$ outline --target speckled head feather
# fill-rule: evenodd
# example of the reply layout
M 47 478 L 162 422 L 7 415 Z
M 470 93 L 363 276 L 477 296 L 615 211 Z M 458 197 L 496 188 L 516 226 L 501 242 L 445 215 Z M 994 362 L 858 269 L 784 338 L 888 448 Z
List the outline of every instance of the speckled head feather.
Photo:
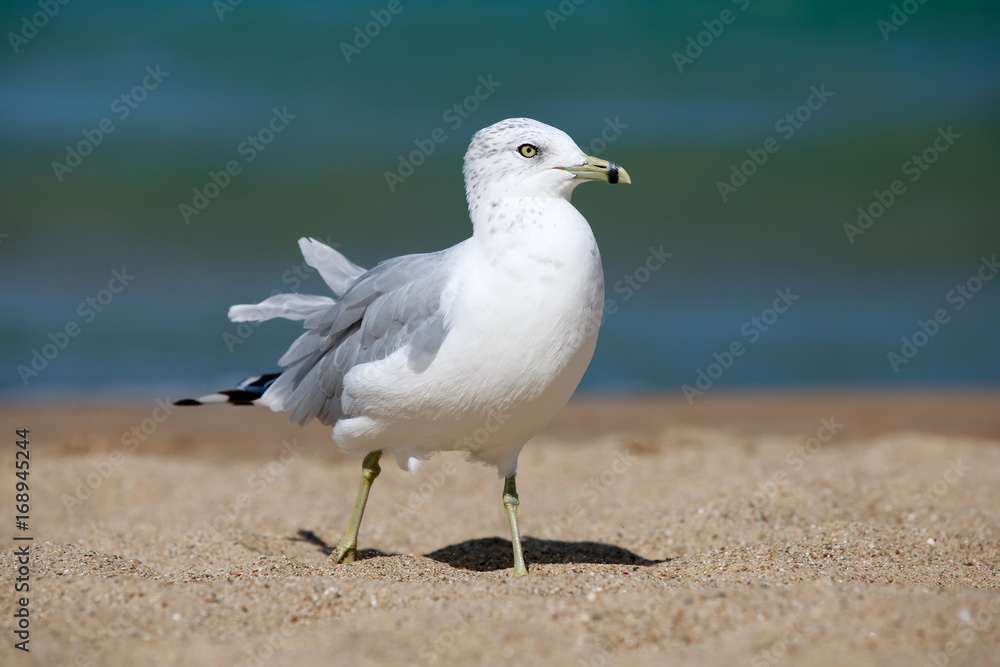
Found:
M 507 198 L 558 197 L 569 199 L 573 188 L 582 182 L 564 168 L 585 165 L 586 155 L 564 131 L 529 118 L 512 118 L 497 123 L 481 130 L 473 136 L 464 161 L 464 175 L 470 215 L 474 225 L 481 218 L 483 209 Z M 531 146 L 534 150 L 525 149 L 527 155 L 518 150 L 525 146 Z

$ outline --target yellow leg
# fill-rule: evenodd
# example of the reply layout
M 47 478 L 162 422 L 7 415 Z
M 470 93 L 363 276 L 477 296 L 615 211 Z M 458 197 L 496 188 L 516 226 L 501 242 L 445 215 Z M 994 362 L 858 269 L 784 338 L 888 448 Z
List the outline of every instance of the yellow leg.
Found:
M 528 572 L 524 561 L 516 514 L 519 501 L 516 489 L 515 475 L 510 475 L 504 479 L 503 502 L 510 526 L 514 557 L 514 569 L 511 576 L 516 577 L 526 576 Z
M 344 535 L 337 550 L 333 556 L 336 563 L 350 563 L 358 558 L 357 541 L 360 525 L 372 483 L 381 471 L 379 460 L 382 453 L 380 449 L 370 453 L 364 458 L 362 466 L 362 478 L 351 520 L 347 530 Z

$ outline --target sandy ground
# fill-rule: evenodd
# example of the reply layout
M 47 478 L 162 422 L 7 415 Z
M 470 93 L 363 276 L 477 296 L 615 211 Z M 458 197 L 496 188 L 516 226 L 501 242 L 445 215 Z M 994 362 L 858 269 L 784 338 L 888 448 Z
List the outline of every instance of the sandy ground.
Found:
M 361 533 L 362 562 L 332 567 L 326 554 L 347 523 L 358 484 L 360 458 L 338 453 L 321 425 L 302 429 L 262 409 L 221 407 L 165 410 L 154 404 L 5 406 L 0 412 L 5 438 L 0 500 L 0 665 L 474 665 L 499 664 L 582 665 L 967 665 L 1000 664 L 1000 542 L 1000 393 L 707 396 L 693 409 L 674 397 L 575 402 L 523 451 L 519 465 L 520 522 L 531 576 L 512 581 L 509 537 L 495 472 L 450 456 L 435 458 L 414 478 L 387 461 L 374 488 Z M 30 524 L 27 532 L 14 529 L 15 428 L 30 428 Z M 29 596 L 30 654 L 15 650 L 15 612 L 23 595 Z M 14 594 L 18 565 L 15 548 L 30 543 L 30 592 Z

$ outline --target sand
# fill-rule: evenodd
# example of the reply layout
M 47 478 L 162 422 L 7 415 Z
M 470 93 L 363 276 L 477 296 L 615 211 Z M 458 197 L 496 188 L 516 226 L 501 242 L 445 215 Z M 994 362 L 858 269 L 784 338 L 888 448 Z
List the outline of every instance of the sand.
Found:
M 363 561 L 333 567 L 326 556 L 348 521 L 359 478 L 360 457 L 339 454 L 322 425 L 300 428 L 267 411 L 250 408 L 165 409 L 152 402 L 126 406 L 33 404 L 0 408 L 7 445 L 0 477 L 0 600 L 2 665 L 510 665 L 930 665 L 1000 664 L 1000 541 L 1000 395 L 995 392 L 706 396 L 692 409 L 682 399 L 661 397 L 576 401 L 523 450 L 518 480 L 521 526 L 530 577 L 510 580 L 511 548 L 495 472 L 451 456 L 437 457 L 415 478 L 386 462 L 373 490 L 360 538 Z M 30 427 L 30 526 L 26 532 L 13 528 L 15 427 Z M 15 649 L 15 610 L 22 595 L 29 596 L 30 654 Z M 30 544 L 30 593 L 16 593 L 17 547 Z

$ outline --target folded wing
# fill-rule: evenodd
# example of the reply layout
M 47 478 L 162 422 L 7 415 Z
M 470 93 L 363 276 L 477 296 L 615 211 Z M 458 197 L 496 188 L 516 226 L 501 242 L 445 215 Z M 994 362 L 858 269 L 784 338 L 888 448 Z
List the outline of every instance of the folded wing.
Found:
M 300 245 L 307 263 L 317 269 L 333 291 L 343 295 L 337 301 L 327 297 L 292 294 L 276 295 L 258 304 L 232 306 L 229 314 L 232 321 L 260 321 L 277 317 L 303 321 L 307 331 L 297 339 L 278 362 L 286 368 L 269 386 L 259 401 L 277 411 L 288 411 L 291 422 L 304 424 L 315 418 L 330 426 L 350 411 L 350 402 L 343 399 L 343 379 L 347 372 L 358 365 L 380 360 L 401 349 L 407 348 L 407 362 L 415 372 L 423 372 L 431 362 L 448 333 L 442 297 L 449 278 L 447 256 L 452 250 L 398 257 L 384 262 L 366 272 L 335 250 L 312 239 L 301 239 Z

